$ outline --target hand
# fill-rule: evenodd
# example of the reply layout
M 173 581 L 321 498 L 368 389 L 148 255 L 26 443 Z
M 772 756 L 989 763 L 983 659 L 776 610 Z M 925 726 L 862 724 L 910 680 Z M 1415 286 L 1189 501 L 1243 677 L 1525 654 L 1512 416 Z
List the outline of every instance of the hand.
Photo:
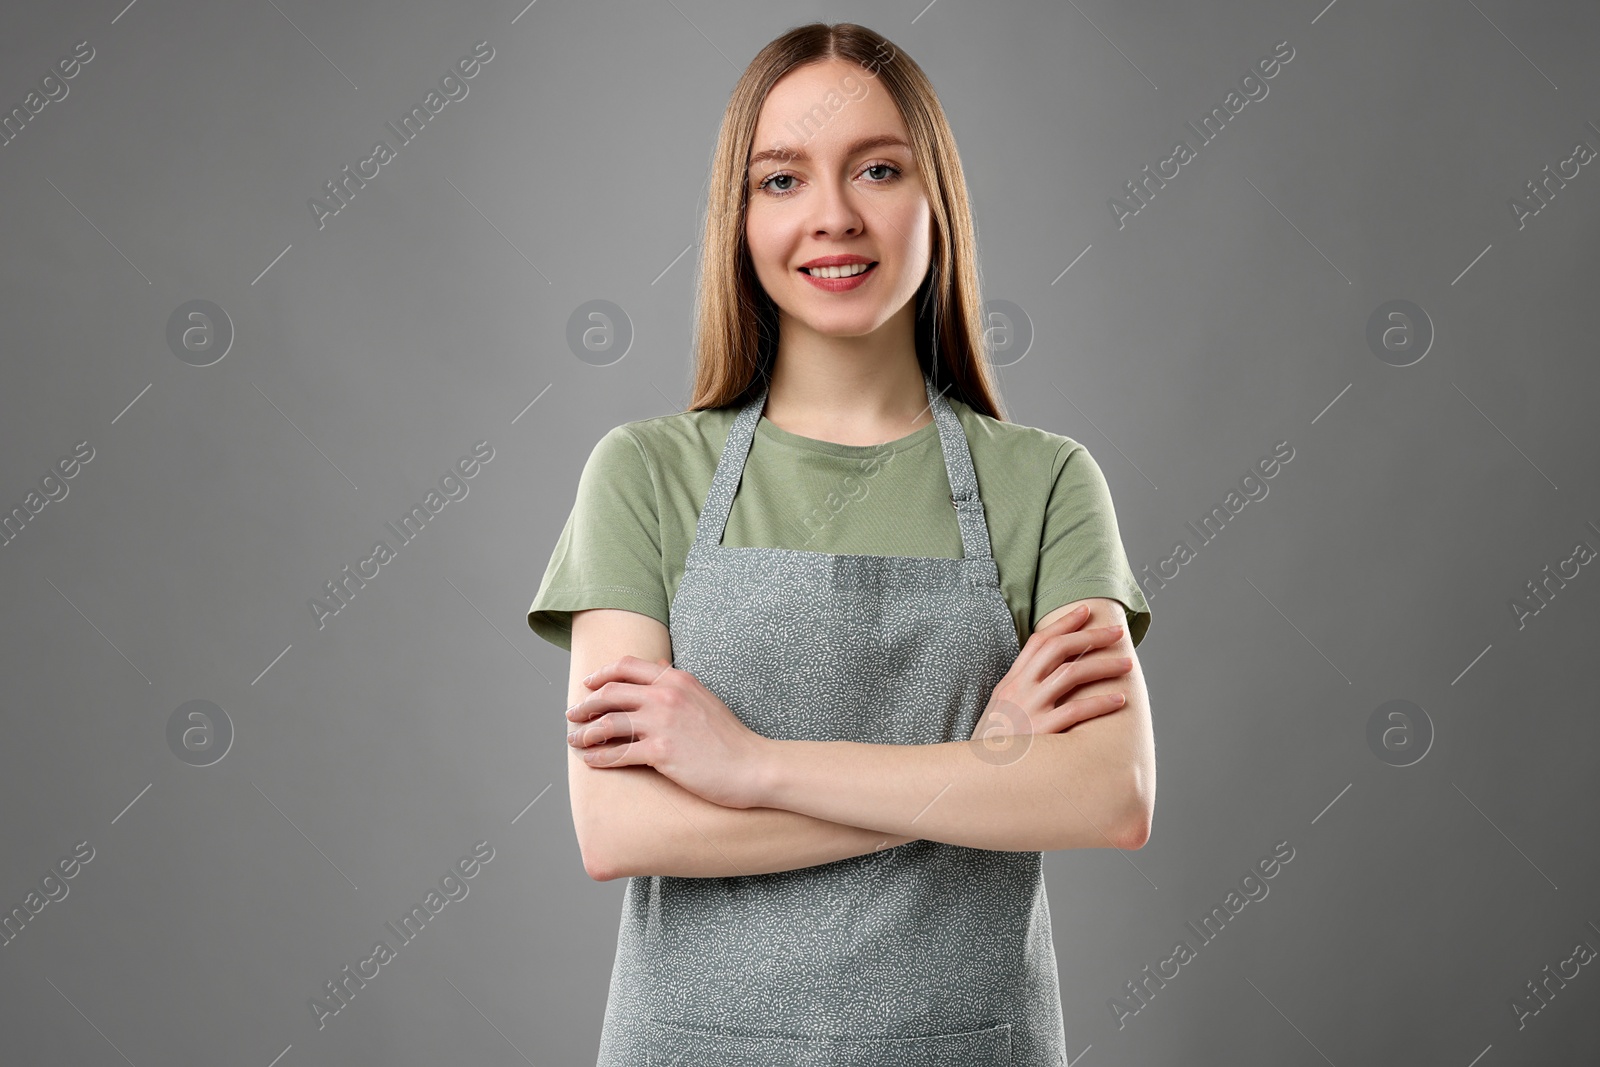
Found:
M 1103 655 L 1087 658 L 1091 650 L 1113 644 L 1124 634 L 1123 626 L 1080 630 L 1090 614 L 1086 605 L 1080 607 L 1031 635 L 1004 678 L 997 684 L 972 736 L 990 742 L 1007 735 L 1065 732 L 1077 723 L 1117 710 L 1126 702 L 1123 694 L 1111 693 L 1063 701 L 1064 695 L 1087 682 L 1130 673 L 1133 659 Z
M 567 710 L 567 718 L 578 725 L 566 738 L 590 767 L 605 768 L 646 764 L 708 801 L 730 808 L 759 807 L 759 789 L 772 741 L 748 728 L 732 711 L 689 672 L 670 667 L 665 659 L 652 662 L 626 655 L 591 674 L 584 682 L 594 693 Z

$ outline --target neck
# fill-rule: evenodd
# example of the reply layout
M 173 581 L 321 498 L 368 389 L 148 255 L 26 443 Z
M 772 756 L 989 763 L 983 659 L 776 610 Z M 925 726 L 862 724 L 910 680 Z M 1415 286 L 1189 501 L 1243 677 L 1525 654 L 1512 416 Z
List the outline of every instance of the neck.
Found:
M 816 338 L 817 344 L 799 340 L 786 346 L 783 338 L 794 338 L 794 331 L 781 331 L 763 416 L 781 429 L 803 436 L 845 444 L 874 444 L 899 439 L 932 422 L 923 372 L 917 359 L 908 321 L 900 344 L 877 334 L 861 338 Z

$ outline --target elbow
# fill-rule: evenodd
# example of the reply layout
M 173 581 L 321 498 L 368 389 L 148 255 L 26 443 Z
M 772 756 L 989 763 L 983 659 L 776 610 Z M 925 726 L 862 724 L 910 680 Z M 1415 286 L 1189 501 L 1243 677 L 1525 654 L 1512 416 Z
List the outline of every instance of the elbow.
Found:
M 629 877 L 660 873 L 665 859 L 677 854 L 682 843 L 672 836 L 679 820 L 659 819 L 651 803 L 662 787 L 647 780 L 658 773 L 646 766 L 625 766 L 608 769 L 576 768 L 569 792 L 573 825 L 586 874 L 593 880 L 602 882 Z
M 605 882 L 629 876 L 629 868 L 611 852 L 602 851 L 592 845 L 586 846 L 580 844 L 583 866 L 586 874 L 594 881 Z
M 1147 811 L 1139 811 L 1124 824 L 1120 840 L 1117 847 L 1122 850 L 1136 850 L 1142 848 L 1149 838 L 1150 832 L 1151 820 Z
M 580 845 L 583 865 L 586 874 L 594 881 L 601 882 L 612 880 L 617 876 L 612 872 L 612 868 L 600 860 L 592 849 Z
M 611 873 L 611 869 L 598 867 L 585 862 L 585 871 L 592 880 L 599 882 L 604 882 L 609 881 L 622 876 Z
M 1149 840 L 1153 818 L 1154 798 L 1154 776 L 1145 772 L 1145 768 L 1136 766 L 1132 776 L 1132 781 L 1127 791 L 1127 812 L 1122 822 L 1121 840 L 1117 846 L 1124 850 L 1136 850 L 1142 848 Z
M 638 835 L 629 832 L 630 819 L 621 814 L 632 807 L 632 800 L 621 792 L 629 782 L 625 776 L 634 768 L 598 770 L 579 765 L 572 767 L 569 789 L 570 816 L 584 871 L 593 881 L 604 882 L 633 874 L 634 853 Z
M 627 869 L 618 856 L 617 843 L 612 836 L 600 833 L 600 828 L 587 820 L 577 818 L 575 813 L 574 824 L 584 871 L 593 880 L 599 882 L 609 881 L 626 875 Z

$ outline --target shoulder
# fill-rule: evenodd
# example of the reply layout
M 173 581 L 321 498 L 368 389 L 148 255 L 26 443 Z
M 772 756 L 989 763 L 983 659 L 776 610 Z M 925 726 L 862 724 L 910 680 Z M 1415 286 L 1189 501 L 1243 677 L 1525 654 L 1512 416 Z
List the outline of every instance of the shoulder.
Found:
M 976 411 L 958 399 L 951 399 L 951 406 L 958 416 L 973 452 L 975 465 L 983 464 L 986 458 L 992 467 L 1003 469 L 1039 469 L 1039 465 L 1049 463 L 1052 482 L 1070 456 L 1077 452 L 1087 452 L 1083 445 L 1071 437 L 1029 425 L 1000 420 Z
M 694 466 L 707 455 L 717 456 L 725 442 L 737 410 L 733 406 L 673 413 L 623 423 L 608 431 L 596 446 L 596 451 L 626 461 L 641 462 L 652 472 L 681 470 Z M 626 457 L 629 452 L 635 453 L 637 460 Z

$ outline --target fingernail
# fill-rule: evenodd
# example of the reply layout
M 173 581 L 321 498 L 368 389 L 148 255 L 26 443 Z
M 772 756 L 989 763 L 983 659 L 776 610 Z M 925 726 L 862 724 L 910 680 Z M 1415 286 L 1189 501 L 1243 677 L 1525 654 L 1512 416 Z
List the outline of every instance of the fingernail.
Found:
M 595 674 L 590 674 L 583 679 L 584 684 L 589 684 L 592 680 Z

